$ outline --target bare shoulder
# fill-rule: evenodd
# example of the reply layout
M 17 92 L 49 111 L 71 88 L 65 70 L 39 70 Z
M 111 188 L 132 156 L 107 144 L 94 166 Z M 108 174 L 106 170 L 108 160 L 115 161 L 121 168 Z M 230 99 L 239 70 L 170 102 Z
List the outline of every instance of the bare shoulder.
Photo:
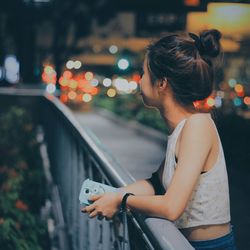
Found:
M 208 113 L 196 113 L 198 114 L 194 114 L 189 117 L 186 122 L 185 127 L 193 130 L 196 131 L 197 128 L 200 131 L 209 131 L 213 130 L 213 121 L 210 114 Z
M 198 113 L 192 115 L 187 119 L 182 132 L 181 135 L 181 139 L 183 138 L 195 140 L 197 138 L 201 138 L 206 139 L 207 142 L 213 140 L 215 133 L 215 128 L 213 124 L 213 121 L 210 115 L 211 114 L 203 113 Z

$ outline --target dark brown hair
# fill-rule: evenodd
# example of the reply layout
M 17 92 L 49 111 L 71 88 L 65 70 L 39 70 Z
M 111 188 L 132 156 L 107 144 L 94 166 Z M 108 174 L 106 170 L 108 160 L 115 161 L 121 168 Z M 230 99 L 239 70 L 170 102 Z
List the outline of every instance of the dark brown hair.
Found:
M 195 101 L 204 99 L 212 93 L 214 81 L 214 71 L 212 59 L 216 57 L 220 54 L 221 47 L 219 41 L 221 37 L 221 33 L 216 29 L 203 31 L 199 37 L 192 33 L 188 36 L 174 35 L 169 35 L 165 36 L 148 46 L 147 51 L 147 56 L 148 68 L 153 85 L 158 80 L 167 80 L 172 88 L 175 100 L 180 104 L 185 106 L 191 104 Z

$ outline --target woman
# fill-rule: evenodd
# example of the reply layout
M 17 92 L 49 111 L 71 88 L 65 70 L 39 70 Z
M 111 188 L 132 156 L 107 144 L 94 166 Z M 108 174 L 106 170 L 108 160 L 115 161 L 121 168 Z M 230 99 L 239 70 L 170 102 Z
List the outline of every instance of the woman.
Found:
M 166 156 L 158 171 L 159 178 L 166 191 L 164 195 L 156 195 L 152 183 L 148 180 L 140 180 L 123 188 L 123 192 L 106 194 L 92 197 L 93 204 L 84 208 L 83 212 L 88 212 L 90 217 L 101 216 L 112 218 L 122 204 L 132 210 L 153 216 L 162 217 L 174 222 L 191 244 L 197 249 L 235 249 L 232 227 L 230 223 L 230 209 L 228 179 L 226 167 L 222 145 L 215 125 L 210 114 L 202 112 L 195 107 L 194 102 L 208 97 L 213 90 L 214 72 L 212 59 L 220 55 L 220 32 L 216 30 L 208 30 L 201 33 L 200 36 L 190 33 L 188 37 L 179 35 L 168 35 L 155 42 L 148 47 L 143 66 L 144 72 L 140 84 L 144 105 L 157 108 L 160 112 L 170 131 Z M 134 195 L 126 194 L 124 193 L 133 193 Z

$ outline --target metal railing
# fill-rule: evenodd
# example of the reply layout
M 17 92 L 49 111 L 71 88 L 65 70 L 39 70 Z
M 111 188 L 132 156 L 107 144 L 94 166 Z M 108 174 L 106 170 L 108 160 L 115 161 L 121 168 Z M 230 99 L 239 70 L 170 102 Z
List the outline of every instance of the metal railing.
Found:
M 70 110 L 55 97 L 40 90 L 32 90 L 0 88 L 0 103 L 7 106 L 17 104 L 32 111 L 38 122 L 42 125 L 47 146 L 50 163 L 50 168 L 55 185 L 51 186 L 51 191 L 53 198 L 53 210 L 56 214 L 57 230 L 59 237 L 60 245 L 60 249 L 87 250 L 94 250 L 101 249 L 105 250 L 118 249 L 122 249 L 122 243 L 126 241 L 126 249 L 137 249 L 139 250 L 148 249 L 180 250 L 193 249 L 186 239 L 170 221 L 157 218 L 151 218 L 135 213 L 128 216 L 127 224 L 123 225 L 121 217 L 118 215 L 112 221 L 93 219 L 89 219 L 87 215 L 81 213 L 78 198 L 79 193 L 82 182 L 87 178 L 110 185 L 117 187 L 124 186 L 134 181 L 131 175 L 123 168 L 119 164 L 112 155 L 101 143 L 89 129 L 81 127 L 74 117 Z M 128 237 L 124 240 L 123 233 L 123 229 Z

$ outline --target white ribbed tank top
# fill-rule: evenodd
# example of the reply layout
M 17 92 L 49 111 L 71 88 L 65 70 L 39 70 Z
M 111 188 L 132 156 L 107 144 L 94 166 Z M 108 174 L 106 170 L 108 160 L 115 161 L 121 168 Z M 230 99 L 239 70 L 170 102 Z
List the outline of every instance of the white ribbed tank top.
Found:
M 226 223 L 230 221 L 230 208 L 229 195 L 228 178 L 224 154 L 220 138 L 216 127 L 211 117 L 210 117 L 215 127 L 216 132 L 219 139 L 219 154 L 215 165 L 208 171 L 200 175 L 197 185 L 194 190 L 186 208 L 180 218 L 174 222 L 178 229 L 192 227 L 201 225 L 220 224 Z M 176 127 L 170 136 L 168 136 L 168 140 L 165 164 L 163 172 L 162 181 L 163 186 L 166 190 L 170 183 L 174 173 L 176 165 L 175 156 L 175 148 L 178 137 L 187 119 L 183 119 Z

